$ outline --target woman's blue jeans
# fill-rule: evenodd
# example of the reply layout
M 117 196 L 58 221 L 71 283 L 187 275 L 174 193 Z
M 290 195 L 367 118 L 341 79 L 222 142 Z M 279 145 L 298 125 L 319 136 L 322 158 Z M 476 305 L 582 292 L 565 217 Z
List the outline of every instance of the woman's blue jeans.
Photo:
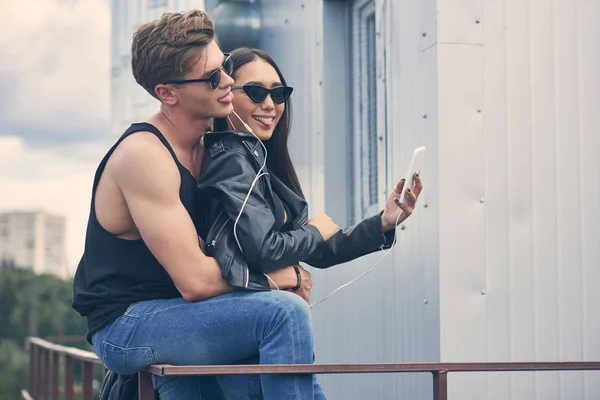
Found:
M 129 307 L 125 314 L 95 334 L 92 339 L 96 353 L 108 369 L 120 374 L 132 374 L 142 370 L 151 364 L 198 365 L 237 364 L 257 363 L 264 364 L 311 364 L 314 359 L 310 309 L 305 301 L 295 294 L 283 291 L 247 292 L 239 291 L 196 302 L 189 302 L 181 298 L 166 300 L 153 300 L 136 303 Z M 325 400 L 324 395 L 314 376 L 307 374 L 284 374 L 274 375 L 267 374 L 259 376 L 253 375 L 186 377 L 153 377 L 155 387 L 158 391 L 161 399 L 200 399 L 205 400 L 222 399 L 224 393 L 226 400 Z

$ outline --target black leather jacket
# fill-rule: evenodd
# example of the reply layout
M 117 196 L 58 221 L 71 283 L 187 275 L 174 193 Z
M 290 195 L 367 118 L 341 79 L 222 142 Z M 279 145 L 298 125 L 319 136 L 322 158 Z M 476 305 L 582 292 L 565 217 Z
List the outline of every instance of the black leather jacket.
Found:
M 237 234 L 243 254 L 235 240 L 233 226 L 253 181 L 264 160 L 264 150 L 258 139 L 251 134 L 239 131 L 210 132 L 203 138 L 206 151 L 201 175 L 197 183 L 204 212 L 204 225 L 201 229 L 201 235 L 205 241 L 205 254 L 216 258 L 221 268 L 223 277 L 233 287 L 255 290 L 270 290 L 265 273 L 300 262 L 304 262 L 316 268 L 327 268 L 391 246 L 395 234 L 394 230 L 384 234 L 381 224 L 381 213 L 364 220 L 353 227 L 340 230 L 326 242 L 316 227 L 307 224 L 308 216 L 308 204 L 272 174 L 262 176 L 256 184 L 249 197 L 237 225 Z M 285 224 L 287 229 L 283 229 L 276 219 L 277 202 L 276 195 L 289 208 L 288 218 L 290 222 Z
M 109 370 L 104 378 L 98 398 L 98 400 L 138 400 L 138 374 L 124 375 L 119 375 Z M 159 399 L 156 391 L 154 398 Z

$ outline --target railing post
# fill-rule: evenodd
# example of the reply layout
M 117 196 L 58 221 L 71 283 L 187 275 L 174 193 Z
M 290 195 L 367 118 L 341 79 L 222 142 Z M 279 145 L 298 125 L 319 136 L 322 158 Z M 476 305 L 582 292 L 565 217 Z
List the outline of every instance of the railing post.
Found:
M 44 350 L 41 346 L 37 348 L 36 357 L 37 361 L 36 363 L 35 386 L 35 393 L 36 399 L 41 397 L 43 390 L 43 377 L 42 373 L 43 363 L 43 356 Z
M 51 400 L 59 400 L 59 378 L 60 358 L 60 354 L 57 352 L 52 352 L 52 357 L 51 380 Z
M 433 375 L 433 400 L 447 400 L 447 371 L 437 371 L 432 373 Z
M 87 361 L 82 361 L 82 376 L 83 396 L 83 400 L 93 400 L 93 375 L 94 363 Z
M 138 396 L 139 400 L 154 400 L 154 391 L 152 381 L 152 377 L 150 373 L 146 371 L 142 371 L 138 373 Z
M 64 389 L 64 400 L 73 400 L 74 394 L 74 389 L 73 385 L 74 379 L 74 361 L 73 357 L 69 355 L 65 355 L 65 367 L 64 376 L 65 380 Z
M 28 382 L 29 386 L 29 393 L 33 398 L 37 397 L 37 365 L 38 361 L 37 357 L 38 353 L 38 348 L 35 344 L 30 341 L 29 344 L 29 378 Z
M 43 396 L 44 399 L 47 400 L 49 399 L 50 392 L 49 387 L 50 381 L 49 377 L 50 369 L 50 351 L 44 348 L 42 355 L 42 380 L 41 397 Z

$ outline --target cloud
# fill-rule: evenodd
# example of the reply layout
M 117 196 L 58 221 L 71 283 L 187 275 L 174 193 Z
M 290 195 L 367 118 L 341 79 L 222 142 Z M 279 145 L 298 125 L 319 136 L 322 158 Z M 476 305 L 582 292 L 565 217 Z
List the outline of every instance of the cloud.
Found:
M 25 141 L 21 137 L 13 136 L 0 137 L 0 176 L 14 180 L 32 181 L 63 177 L 76 171 L 88 169 L 97 166 L 102 157 L 109 148 L 109 144 L 102 145 L 92 144 L 81 144 L 66 146 L 62 149 L 54 150 L 41 149 L 27 146 Z
M 109 120 L 110 100 L 110 8 L 108 0 L 30 0 L 26 3 L 15 0 L 3 0 L 0 16 L 0 111 L 0 211 L 19 210 L 42 210 L 67 216 L 67 247 L 69 266 L 72 271 L 82 254 L 94 173 L 99 161 L 112 143 Z
M 21 136 L 29 146 L 59 148 L 66 143 L 79 143 L 96 142 L 109 136 L 110 52 L 110 7 L 107 0 L 66 1 L 62 0 L 29 0 L 26 7 L 18 0 L 5 0 L 0 18 L 1 33 L 0 38 L 0 57 L 3 61 L 0 65 L 0 134 Z

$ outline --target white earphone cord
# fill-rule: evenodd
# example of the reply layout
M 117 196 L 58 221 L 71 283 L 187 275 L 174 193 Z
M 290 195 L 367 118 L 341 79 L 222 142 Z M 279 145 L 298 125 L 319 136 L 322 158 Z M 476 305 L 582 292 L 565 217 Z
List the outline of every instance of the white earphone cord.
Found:
M 267 156 L 267 152 L 266 148 L 262 142 L 249 126 L 249 125 L 244 122 L 234 110 L 232 110 L 233 114 L 237 117 L 247 131 L 257 138 L 258 142 L 260 143 L 264 150 L 265 157 L 262 165 L 254 179 L 247 194 L 246 195 L 242 205 L 234 223 L 233 231 L 234 233 L 234 237 L 239 248 L 243 255 L 243 249 L 239 241 L 237 234 L 237 229 L 238 223 L 252 191 L 258 181 L 263 175 L 267 175 L 267 173 L 261 173 L 266 166 Z M 277 290 L 279 290 L 278 286 L 271 277 L 264 273 L 268 280 L 274 285 Z M 234 126 L 229 116 L 227 116 L 227 119 L 232 128 Z
M 243 254 L 243 250 L 238 238 L 237 233 L 237 226 L 246 204 L 253 189 L 257 182 L 264 175 L 262 172 L 266 165 L 267 157 L 267 153 L 266 148 L 260 139 L 256 136 L 252 130 L 239 116 L 234 110 L 233 113 L 243 125 L 247 131 L 256 137 L 258 141 L 262 146 L 264 150 L 265 154 L 264 160 L 262 165 L 254 179 L 248 192 L 245 198 L 239 213 L 234 223 L 234 236 L 240 250 Z M 228 115 L 227 118 L 231 126 L 233 127 L 233 123 Z
M 390 254 L 394 247 L 397 241 L 397 232 L 395 232 L 394 239 L 391 246 L 379 260 L 369 269 L 362 274 L 332 291 L 330 294 L 316 302 L 310 304 L 310 308 L 324 301 L 334 294 L 338 291 L 346 287 L 355 282 L 369 273 L 386 257 Z M 399 219 L 402 214 L 401 212 L 396 219 L 394 230 L 396 229 L 398 224 Z
M 263 147 L 265 155 L 263 164 L 256 175 L 246 196 L 234 224 L 234 236 L 240 250 L 243 254 L 243 250 L 237 235 L 237 226 L 240 218 L 251 193 L 258 180 L 263 176 L 269 173 L 262 173 L 262 172 L 266 165 L 267 157 L 267 152 L 266 148 L 260 139 L 252 130 L 239 116 L 234 110 L 233 113 L 242 124 L 246 130 L 258 139 L 258 141 Z M 385 253 L 372 267 L 362 274 L 350 281 L 337 288 L 328 295 L 320 300 L 310 305 L 311 308 L 327 299 L 338 291 L 348 286 L 371 272 L 393 249 L 397 241 L 397 232 L 396 232 L 391 246 Z M 278 291 L 279 288 L 272 278 L 265 274 L 264 274 L 267 278 L 275 287 Z M 394 229 L 396 229 L 398 224 L 399 219 L 402 214 L 400 212 L 396 220 Z M 229 116 L 226 117 L 232 127 L 234 126 Z

